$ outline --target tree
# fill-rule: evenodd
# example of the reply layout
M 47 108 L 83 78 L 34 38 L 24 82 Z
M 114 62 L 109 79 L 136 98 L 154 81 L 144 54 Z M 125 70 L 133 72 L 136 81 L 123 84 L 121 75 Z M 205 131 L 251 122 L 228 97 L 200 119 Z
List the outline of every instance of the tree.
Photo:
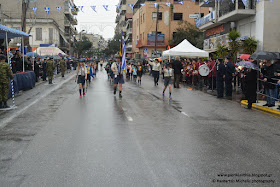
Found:
M 239 36 L 240 38 L 240 33 L 238 31 L 234 30 L 230 31 L 228 35 L 228 39 L 230 40 L 229 43 L 229 49 L 232 56 L 233 56 L 234 62 L 236 62 L 237 54 L 241 46 L 240 42 L 238 40 Z
M 107 47 L 102 51 L 105 55 L 106 56 L 110 56 L 115 54 L 120 51 L 120 46 L 121 42 L 120 41 L 122 37 L 121 33 L 116 33 L 113 39 L 109 40 L 108 43 Z
M 183 21 L 178 23 L 179 25 L 175 32 L 176 32 L 173 39 L 169 41 L 169 44 L 174 46 L 177 45 L 185 39 L 186 39 L 192 44 L 198 48 L 202 49 L 203 47 L 203 32 L 200 31 L 195 25 L 190 23 L 186 21 Z
M 250 54 L 253 54 L 257 49 L 257 41 L 250 37 L 244 40 L 243 41 L 242 45 L 243 51 L 244 53 L 252 55 Z
M 224 45 L 218 45 L 217 48 L 217 57 L 222 58 L 224 59 L 227 55 L 229 51 L 227 47 Z
M 81 41 L 78 41 L 76 44 L 75 49 L 77 52 L 79 57 L 84 54 L 85 54 L 85 52 L 89 50 L 92 46 L 92 44 L 86 36 L 83 36 Z

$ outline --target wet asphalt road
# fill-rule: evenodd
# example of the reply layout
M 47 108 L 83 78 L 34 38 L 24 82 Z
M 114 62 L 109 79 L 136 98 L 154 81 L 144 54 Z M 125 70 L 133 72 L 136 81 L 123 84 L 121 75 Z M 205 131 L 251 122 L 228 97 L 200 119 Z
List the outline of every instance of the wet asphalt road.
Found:
M 184 89 L 177 89 L 172 92 L 173 100 L 162 98 L 162 81 L 158 87 L 153 86 L 152 77 L 144 75 L 142 86 L 138 86 L 131 82 L 125 83 L 122 100 L 117 96 L 113 96 L 113 91 L 104 71 L 99 73 L 88 90 L 86 97 L 79 99 L 78 88 L 73 79 L 63 85 L 12 120 L 4 127 L 0 129 L 0 186 L 137 186 L 280 186 L 280 120 L 263 113 L 245 110 L 236 102 L 225 100 L 218 100 L 214 97 L 203 92 Z M 217 176 L 220 174 L 241 174 L 244 176 Z M 257 176 L 249 176 L 249 174 L 266 174 Z

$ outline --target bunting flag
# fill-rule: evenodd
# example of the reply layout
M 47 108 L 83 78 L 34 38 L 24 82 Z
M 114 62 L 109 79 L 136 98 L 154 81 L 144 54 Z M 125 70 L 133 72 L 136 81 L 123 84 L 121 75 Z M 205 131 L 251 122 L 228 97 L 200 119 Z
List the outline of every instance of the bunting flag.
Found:
M 158 4 L 159 3 L 154 3 L 155 8 L 157 8 Z
M 44 8 L 47 14 L 49 15 L 50 9 L 50 7 L 46 7 Z
M 83 11 L 84 6 L 78 6 L 78 9 L 81 10 L 82 13 Z
M 135 5 L 131 4 L 128 4 L 128 5 L 133 11 L 133 6 Z
M 37 15 L 37 11 L 38 7 L 33 7 L 32 9 L 35 15 Z
M 165 4 L 167 5 L 166 6 L 170 7 L 171 5 L 171 3 L 169 2 Z
M 141 7 L 145 6 L 145 3 L 139 4 L 141 5 Z
M 73 10 L 75 8 L 73 6 L 69 6 L 69 9 Z
M 93 11 L 98 12 L 96 10 L 96 6 L 89 6 L 91 7 Z
M 120 11 L 120 5 L 118 4 L 119 5 L 115 5 Z
M 242 0 L 243 3 L 246 8 L 247 6 L 247 0 Z
M 178 3 L 182 5 L 185 3 L 182 1 L 180 2 Z
M 108 6 L 109 5 L 103 5 L 103 8 L 107 11 L 109 11 Z
M 209 4 L 211 2 L 207 0 L 204 0 L 204 2 L 205 4 Z
M 56 8 L 60 14 L 62 7 L 56 7 Z

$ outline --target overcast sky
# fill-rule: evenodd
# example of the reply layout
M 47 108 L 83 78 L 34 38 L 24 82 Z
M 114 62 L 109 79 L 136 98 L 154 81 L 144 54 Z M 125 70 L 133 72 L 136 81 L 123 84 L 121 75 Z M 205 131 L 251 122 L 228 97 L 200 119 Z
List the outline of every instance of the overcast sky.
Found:
M 84 6 L 83 11 L 84 12 L 79 12 L 77 17 L 78 21 L 78 24 L 77 28 L 79 31 L 84 30 L 88 33 L 100 34 L 101 35 L 106 39 L 111 38 L 114 36 L 115 21 L 116 15 L 116 6 L 119 2 L 119 0 L 74 0 L 76 6 Z M 106 11 L 103 6 L 104 5 L 109 5 L 108 9 L 110 11 Z M 96 6 L 96 12 L 94 12 L 90 6 Z

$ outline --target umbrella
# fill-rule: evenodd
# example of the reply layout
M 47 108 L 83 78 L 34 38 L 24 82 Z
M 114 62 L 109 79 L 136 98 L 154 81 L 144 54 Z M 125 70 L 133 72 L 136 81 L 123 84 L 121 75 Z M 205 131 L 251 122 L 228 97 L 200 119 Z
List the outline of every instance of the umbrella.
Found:
M 235 65 L 240 66 L 247 68 L 250 68 L 255 70 L 259 70 L 258 66 L 255 64 L 249 61 L 243 61 L 239 62 Z
M 34 57 L 32 56 L 37 57 L 39 56 L 37 53 L 33 52 L 29 52 L 25 55 L 28 57 Z
M 160 63 L 162 60 L 161 58 L 157 58 Z
M 279 52 L 275 52 L 272 54 L 274 54 L 276 58 L 274 58 L 280 60 L 280 53 Z
M 248 58 L 252 55 L 247 54 L 243 54 L 242 55 L 241 54 L 239 58 L 241 59 L 248 60 L 250 59 Z
M 258 59 L 265 60 L 271 60 L 275 58 L 275 57 L 272 53 L 263 51 L 258 51 L 254 53 L 249 57 L 252 59 L 256 59 L 260 60 Z

